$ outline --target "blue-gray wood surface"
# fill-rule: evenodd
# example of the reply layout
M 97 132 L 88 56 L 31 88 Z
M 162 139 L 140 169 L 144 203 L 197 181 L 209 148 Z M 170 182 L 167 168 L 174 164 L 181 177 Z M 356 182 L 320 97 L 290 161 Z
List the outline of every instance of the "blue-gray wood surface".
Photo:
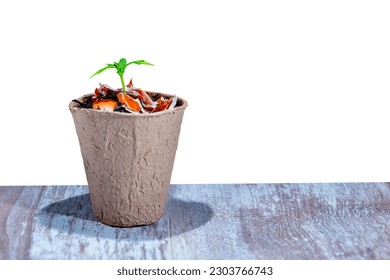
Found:
M 0 187 L 0 259 L 390 259 L 390 183 L 332 183 L 330 184 L 252 184 L 230 185 L 171 185 L 164 217 L 154 225 L 131 228 L 117 228 L 104 225 L 95 220 L 92 210 L 87 186 L 22 186 Z

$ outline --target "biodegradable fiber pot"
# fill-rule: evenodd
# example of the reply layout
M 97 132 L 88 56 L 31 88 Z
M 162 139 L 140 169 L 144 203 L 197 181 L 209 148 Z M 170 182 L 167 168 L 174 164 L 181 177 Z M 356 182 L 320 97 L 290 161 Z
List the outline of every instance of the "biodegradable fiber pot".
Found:
M 125 227 L 153 224 L 161 218 L 164 212 L 182 120 L 187 103 L 184 99 L 178 98 L 176 107 L 171 110 L 148 114 L 137 114 L 114 112 L 110 112 L 81 108 L 76 102 L 72 101 L 69 106 L 75 124 L 88 183 L 90 196 L 94 213 L 97 219 L 106 225 Z M 93 95 L 86 95 L 78 99 L 80 101 Z M 167 98 L 169 95 L 162 94 Z

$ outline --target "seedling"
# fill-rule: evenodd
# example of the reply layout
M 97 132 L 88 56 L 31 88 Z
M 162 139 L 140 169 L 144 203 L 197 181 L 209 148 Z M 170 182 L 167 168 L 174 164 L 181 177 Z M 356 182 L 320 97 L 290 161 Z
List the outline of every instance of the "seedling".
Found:
M 155 66 L 154 65 L 144 60 L 138 60 L 130 62 L 127 62 L 125 58 L 121 58 L 119 61 L 112 64 L 108 64 L 103 68 L 95 72 L 90 78 L 94 77 L 96 75 L 101 73 L 110 68 L 115 69 L 120 78 L 122 88 L 115 89 L 105 84 L 100 84 L 100 87 L 95 89 L 95 94 L 89 99 L 85 100 L 85 102 L 76 101 L 82 108 L 90 108 L 98 110 L 137 113 L 153 113 L 162 111 L 172 109 L 176 106 L 177 100 L 177 96 L 172 96 L 166 100 L 160 93 L 150 97 L 147 92 L 139 88 L 134 87 L 131 79 L 128 85 L 125 85 L 124 78 L 125 69 L 131 64 Z
M 106 64 L 107 66 L 95 72 L 90 78 L 94 77 L 94 76 L 103 72 L 108 69 L 112 68 L 117 70 L 117 74 L 119 75 L 124 94 L 126 94 L 126 88 L 123 75 L 127 66 L 131 65 L 129 64 L 134 64 L 141 65 L 141 64 L 145 65 L 154 66 L 154 65 L 144 60 L 138 60 L 127 63 L 126 59 L 124 58 L 122 58 L 118 61 L 120 62 L 115 62 L 112 64 Z

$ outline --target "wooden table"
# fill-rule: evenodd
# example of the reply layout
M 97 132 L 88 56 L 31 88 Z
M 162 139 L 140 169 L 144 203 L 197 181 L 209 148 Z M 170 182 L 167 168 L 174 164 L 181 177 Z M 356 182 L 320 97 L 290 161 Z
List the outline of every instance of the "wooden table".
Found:
M 93 215 L 86 186 L 24 186 L 0 187 L 0 259 L 390 259 L 390 183 L 333 183 L 331 184 L 252 184 L 230 185 L 172 185 L 164 217 L 155 225 L 132 228 L 117 228 L 106 226 L 96 221 Z

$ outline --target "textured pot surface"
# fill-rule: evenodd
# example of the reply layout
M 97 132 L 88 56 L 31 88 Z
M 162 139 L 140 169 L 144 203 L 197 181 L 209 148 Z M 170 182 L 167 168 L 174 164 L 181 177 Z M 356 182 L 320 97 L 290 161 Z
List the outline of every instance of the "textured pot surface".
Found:
M 109 112 L 80 108 L 76 102 L 72 101 L 69 106 L 74 121 L 82 155 L 93 209 L 98 220 L 107 225 L 128 227 L 133 226 L 152 224 L 159 220 L 163 215 L 174 162 L 183 115 L 188 103 L 179 97 L 177 106 L 172 110 L 149 114 L 136 114 L 113 112 Z M 92 95 L 87 95 L 78 99 L 88 98 Z

